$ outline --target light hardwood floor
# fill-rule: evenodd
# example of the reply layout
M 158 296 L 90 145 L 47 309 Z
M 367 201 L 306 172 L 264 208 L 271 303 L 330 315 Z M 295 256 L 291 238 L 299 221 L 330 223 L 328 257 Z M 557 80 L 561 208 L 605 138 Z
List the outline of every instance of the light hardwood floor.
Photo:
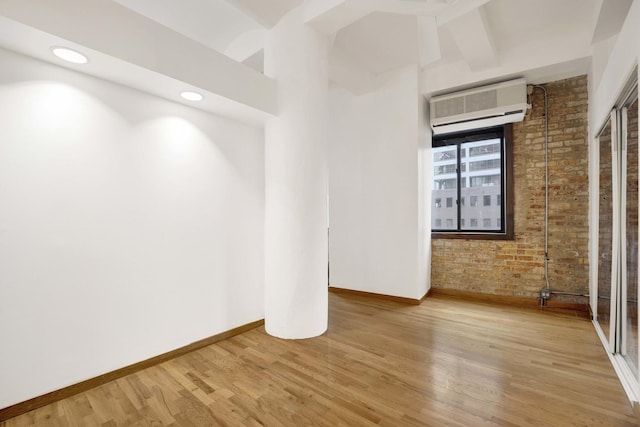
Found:
M 128 425 L 151 426 L 238 426 L 371 425 L 400 426 L 636 426 L 634 414 L 589 320 L 574 313 L 466 301 L 443 296 L 429 297 L 420 307 L 347 295 L 330 294 L 330 325 L 327 333 L 319 338 L 295 341 L 280 340 L 267 336 L 262 327 L 1 423 L 0 427 L 39 426 L 107 426 Z

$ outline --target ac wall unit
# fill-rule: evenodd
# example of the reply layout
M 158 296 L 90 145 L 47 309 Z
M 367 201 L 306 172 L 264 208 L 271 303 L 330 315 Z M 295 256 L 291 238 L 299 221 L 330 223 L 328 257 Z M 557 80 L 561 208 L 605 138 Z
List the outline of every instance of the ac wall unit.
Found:
M 443 95 L 435 96 L 430 99 L 430 123 L 435 135 L 440 134 L 487 127 L 522 121 L 527 110 L 526 87 L 526 79 L 518 79 Z

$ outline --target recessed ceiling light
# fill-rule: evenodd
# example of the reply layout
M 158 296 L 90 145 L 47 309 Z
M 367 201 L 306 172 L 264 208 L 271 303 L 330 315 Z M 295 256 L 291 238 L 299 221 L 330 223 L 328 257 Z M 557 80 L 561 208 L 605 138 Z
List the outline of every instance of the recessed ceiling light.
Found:
M 87 57 L 81 53 L 76 51 L 72 49 L 61 47 L 52 47 L 51 49 L 54 55 L 68 62 L 79 64 L 84 64 L 88 62 Z
M 180 94 L 183 99 L 191 101 L 201 101 L 205 98 L 201 94 L 196 92 L 190 91 L 185 91 Z

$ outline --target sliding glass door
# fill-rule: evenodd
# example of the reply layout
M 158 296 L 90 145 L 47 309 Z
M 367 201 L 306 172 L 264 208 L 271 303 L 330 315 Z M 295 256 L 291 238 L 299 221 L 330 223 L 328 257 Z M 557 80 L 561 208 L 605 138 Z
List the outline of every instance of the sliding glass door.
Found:
M 622 107 L 621 114 L 621 131 L 623 151 L 623 171 L 622 182 L 626 181 L 622 191 L 623 197 L 623 242 L 621 246 L 622 252 L 622 281 L 621 285 L 622 295 L 622 311 L 621 352 L 635 375 L 638 378 L 638 254 L 638 107 L 637 89 Z
M 608 350 L 613 352 L 612 327 L 611 316 L 615 309 L 612 305 L 612 290 L 614 286 L 616 271 L 613 267 L 614 247 L 613 243 L 614 215 L 614 186 L 613 171 L 614 147 L 612 143 L 612 135 L 616 121 L 610 118 L 599 135 L 599 207 L 598 262 L 597 311 L 597 320 L 606 338 Z
M 599 163 L 598 253 L 595 319 L 604 345 L 611 354 L 625 388 L 631 388 L 640 397 L 638 338 L 638 214 L 639 207 L 638 188 L 638 99 L 637 78 L 634 72 L 634 82 L 629 84 L 598 135 Z

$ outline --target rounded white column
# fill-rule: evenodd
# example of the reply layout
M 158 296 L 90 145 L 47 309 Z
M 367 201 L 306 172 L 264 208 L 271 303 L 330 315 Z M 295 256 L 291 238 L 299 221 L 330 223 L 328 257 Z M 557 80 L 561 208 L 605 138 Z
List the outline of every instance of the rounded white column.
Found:
M 265 128 L 265 327 L 268 334 L 281 338 L 298 339 L 321 335 L 327 329 L 328 307 L 328 270 L 326 128 L 328 85 L 328 38 L 304 23 L 301 7 L 287 14 L 269 33 L 265 47 L 265 74 L 278 80 L 279 111 L 277 117 L 268 119 Z

